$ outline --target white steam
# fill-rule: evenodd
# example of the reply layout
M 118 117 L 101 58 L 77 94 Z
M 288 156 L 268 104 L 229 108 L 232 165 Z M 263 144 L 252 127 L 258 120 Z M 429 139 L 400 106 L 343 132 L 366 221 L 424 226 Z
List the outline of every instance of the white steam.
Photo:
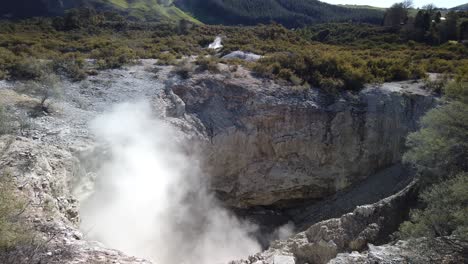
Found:
M 82 221 L 82 228 L 90 238 L 97 240 L 110 247 L 163 264 L 196 263 L 204 264 L 223 263 L 233 259 L 238 259 L 260 251 L 260 245 L 248 235 L 256 229 L 256 227 L 240 221 L 216 203 L 214 198 L 207 192 L 202 176 L 196 161 L 182 149 L 183 144 L 190 144 L 177 137 L 177 130 L 168 124 L 152 117 L 149 105 L 144 103 L 117 105 L 112 111 L 97 118 L 91 126 L 97 140 L 107 145 L 109 157 L 103 160 L 96 181 L 94 193 L 82 203 L 81 213 Z
M 219 36 L 217 36 L 213 42 L 209 44 L 208 48 L 210 49 L 214 49 L 215 50 L 223 48 L 222 42 L 222 38 Z

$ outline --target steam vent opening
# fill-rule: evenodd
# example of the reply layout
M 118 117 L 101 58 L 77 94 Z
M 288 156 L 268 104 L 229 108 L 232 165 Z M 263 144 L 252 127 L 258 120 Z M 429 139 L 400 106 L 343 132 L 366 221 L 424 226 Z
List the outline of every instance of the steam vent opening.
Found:
M 262 250 L 261 242 L 266 246 L 270 238 L 259 241 L 259 226 L 247 220 L 237 217 L 234 213 L 222 206 L 208 190 L 206 180 L 199 166 L 199 158 L 188 154 L 184 149 L 185 141 L 175 127 L 154 117 L 148 102 L 117 104 L 112 110 L 96 118 L 90 125 L 98 144 L 102 145 L 106 158 L 99 155 L 93 158 L 102 160 L 96 172 L 94 187 L 91 192 L 82 197 L 80 213 L 81 217 L 81 229 L 89 239 L 101 242 L 107 247 L 118 249 L 126 253 L 150 260 L 156 263 L 225 263 L 231 260 L 245 258 Z M 278 231 L 284 237 L 289 227 L 285 227 Z

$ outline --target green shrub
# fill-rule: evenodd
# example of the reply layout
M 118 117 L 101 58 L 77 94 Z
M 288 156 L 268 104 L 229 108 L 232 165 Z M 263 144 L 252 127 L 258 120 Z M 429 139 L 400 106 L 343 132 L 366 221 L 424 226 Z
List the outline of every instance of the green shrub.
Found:
M 39 106 L 39 111 L 50 112 L 49 105 L 49 100 L 52 98 L 59 98 L 62 94 L 62 88 L 60 85 L 60 78 L 53 73 L 48 73 L 43 76 L 37 80 L 33 80 L 29 81 L 22 87 L 21 92 L 32 95 L 38 97 L 40 101 Z
M 168 52 L 163 52 L 165 53 L 160 53 L 157 58 L 158 59 L 157 63 L 160 65 L 174 65 L 176 62 L 176 57 L 172 54 Z
M 467 206 L 468 202 L 468 173 L 464 172 L 459 174 L 452 179 L 432 186 L 420 195 L 421 201 L 426 207 L 423 209 L 412 210 L 410 214 L 410 220 L 403 223 L 400 227 L 399 233 L 402 238 L 427 236 L 428 237 L 434 237 L 455 235 L 464 240 L 468 240 L 468 210 Z
M 97 67 L 100 69 L 111 69 L 120 68 L 125 65 L 135 63 L 137 57 L 135 51 L 125 46 L 116 47 L 112 46 L 106 46 L 93 51 L 92 56 L 93 58 L 97 59 Z
M 187 59 L 185 59 L 181 61 L 174 67 L 173 72 L 174 73 L 183 79 L 187 79 L 191 76 L 195 69 L 195 66 Z
M 467 170 L 468 145 L 466 141 L 468 137 L 468 106 L 465 99 L 451 102 L 428 112 L 421 120 L 422 127 L 419 131 L 412 133 L 408 136 L 407 145 L 411 148 L 404 154 L 404 161 L 408 162 L 416 166 L 422 175 L 421 180 L 429 184 L 439 182 L 445 178 L 452 176 L 462 171 Z M 460 97 L 463 95 L 456 95 Z
M 410 163 L 415 166 L 418 172 L 419 186 L 423 191 L 420 195 L 422 204 L 419 209 L 411 210 L 410 220 L 401 225 L 399 233 L 401 237 L 413 237 L 428 236 L 432 237 L 456 235 L 465 240 L 468 239 L 468 144 L 466 140 L 468 135 L 468 84 L 452 82 L 445 87 L 445 104 L 428 112 L 422 119 L 422 128 L 418 131 L 409 135 L 407 140 L 409 149 L 404 156 L 404 161 Z
M 463 103 L 468 105 L 468 81 L 449 81 L 444 87 L 443 91 L 444 91 L 445 96 L 451 99 L 452 100 L 459 101 Z
M 32 58 L 33 59 L 22 59 L 18 60 L 15 64 L 10 67 L 9 72 L 10 77 L 14 78 L 15 79 L 27 79 L 25 80 L 37 79 L 41 77 L 44 73 L 44 69 L 48 67 L 47 66 L 45 62 L 41 62 L 37 60 Z
M 320 87 L 331 93 L 337 93 L 343 86 L 344 88 L 344 83 L 342 80 L 333 78 L 321 78 L 320 81 Z
M 201 72 L 207 71 L 213 73 L 219 73 L 220 71 L 218 65 L 218 61 L 213 57 L 200 56 L 196 59 L 195 63 L 198 67 L 198 70 L 203 71 Z
M 409 79 L 411 75 L 411 73 L 408 68 L 407 68 L 403 65 L 398 65 L 394 64 L 396 65 L 391 66 L 389 70 L 391 75 L 391 80 L 394 81 L 401 81 Z
M 85 61 L 82 57 L 77 54 L 67 54 L 58 58 L 57 58 L 52 61 L 52 69 L 59 74 L 65 75 L 74 81 L 80 81 L 86 79 L 87 74 L 84 68 L 85 66 Z

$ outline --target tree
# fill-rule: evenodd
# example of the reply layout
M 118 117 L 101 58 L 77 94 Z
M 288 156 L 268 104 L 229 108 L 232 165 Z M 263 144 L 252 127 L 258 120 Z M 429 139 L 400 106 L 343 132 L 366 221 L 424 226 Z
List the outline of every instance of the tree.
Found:
M 401 27 L 401 25 L 406 24 L 408 20 L 408 3 L 403 2 L 401 3 L 396 3 L 391 6 L 386 12 L 384 16 L 384 25 L 387 26 L 397 27 Z
M 457 30 L 458 22 L 458 14 L 455 12 L 448 12 L 446 16 L 446 20 L 444 24 L 443 23 L 443 28 L 441 33 L 443 33 L 441 37 L 443 42 L 450 40 L 457 40 L 458 38 L 458 28 Z
M 468 103 L 456 100 L 430 111 L 422 118 L 422 128 L 418 131 L 413 133 L 408 136 L 407 143 L 410 148 L 408 152 L 404 154 L 404 161 L 415 165 L 421 175 L 421 180 L 428 184 L 439 182 L 454 175 L 463 171 L 468 171 L 468 143 L 466 140 L 468 137 Z
M 37 80 L 31 81 L 27 83 L 25 88 L 26 92 L 38 97 L 40 101 L 39 107 L 45 112 L 49 112 L 49 107 L 48 100 L 51 98 L 56 98 L 61 96 L 62 92 L 59 81 L 60 81 L 59 77 L 56 74 L 50 73 L 44 75 Z
M 459 239 L 468 240 L 468 180 L 468 131 L 468 82 L 452 82 L 445 88 L 445 99 L 447 103 L 427 113 L 422 122 L 422 128 L 418 131 L 409 135 L 408 140 L 409 151 L 404 155 L 404 161 L 411 163 L 417 168 L 420 187 L 423 191 L 420 195 L 422 205 L 421 209 L 412 210 L 409 221 L 403 223 L 400 228 L 400 236 L 405 237 L 413 237 L 428 236 L 432 237 L 445 236 L 455 236 Z

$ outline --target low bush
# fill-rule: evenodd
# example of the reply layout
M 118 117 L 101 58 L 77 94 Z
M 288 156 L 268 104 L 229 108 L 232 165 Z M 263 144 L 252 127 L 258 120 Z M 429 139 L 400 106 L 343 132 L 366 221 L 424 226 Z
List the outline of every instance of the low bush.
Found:
M 15 79 L 37 79 L 41 77 L 44 73 L 44 69 L 48 67 L 47 66 L 45 62 L 42 62 L 37 60 L 33 58 L 27 59 L 22 58 L 17 61 L 16 62 L 16 63 L 11 66 L 9 70 L 9 76 Z
M 211 57 L 203 56 L 198 56 L 198 57 L 195 62 L 195 63 L 198 67 L 197 69 L 202 72 L 207 71 L 213 73 L 217 73 L 220 71 L 218 65 L 218 61 L 214 58 L 216 57 L 209 56 Z
M 62 88 L 60 85 L 60 78 L 55 74 L 53 73 L 43 74 L 43 76 L 37 80 L 31 80 L 25 83 L 20 90 L 23 93 L 31 95 L 39 98 L 40 102 L 37 110 L 42 111 L 47 113 L 50 112 L 50 106 L 49 102 L 51 98 L 59 98 L 62 94 Z
M 55 72 L 59 74 L 64 75 L 68 77 L 74 81 L 80 81 L 86 79 L 87 75 L 85 68 L 85 59 L 78 54 L 66 54 L 57 58 L 52 61 L 52 67 Z
M 97 49 L 92 52 L 91 57 L 97 60 L 97 67 L 100 69 L 111 69 L 120 68 L 125 65 L 135 63 L 137 57 L 135 51 L 126 46 L 118 47 L 110 46 L 106 46 Z
M 2 135 L 11 133 L 13 130 L 12 118 L 8 114 L 5 108 L 5 107 L 0 104 L 0 136 Z
M 165 53 L 160 53 L 157 57 L 157 63 L 160 65 L 174 65 L 176 62 L 176 58 L 173 54 L 168 52 L 163 52 Z
M 410 220 L 403 223 L 400 228 L 399 233 L 402 238 L 427 236 L 432 237 L 449 236 L 454 235 L 468 242 L 468 211 L 467 207 L 468 201 L 468 173 L 462 173 L 449 180 L 435 185 L 423 192 L 420 196 L 421 202 L 425 205 L 423 209 L 416 209 L 411 211 Z
M 187 59 L 183 59 L 185 60 L 182 60 L 174 67 L 173 72 L 174 73 L 183 79 L 187 79 L 190 78 L 193 73 L 195 69 L 195 68 L 194 64 Z

